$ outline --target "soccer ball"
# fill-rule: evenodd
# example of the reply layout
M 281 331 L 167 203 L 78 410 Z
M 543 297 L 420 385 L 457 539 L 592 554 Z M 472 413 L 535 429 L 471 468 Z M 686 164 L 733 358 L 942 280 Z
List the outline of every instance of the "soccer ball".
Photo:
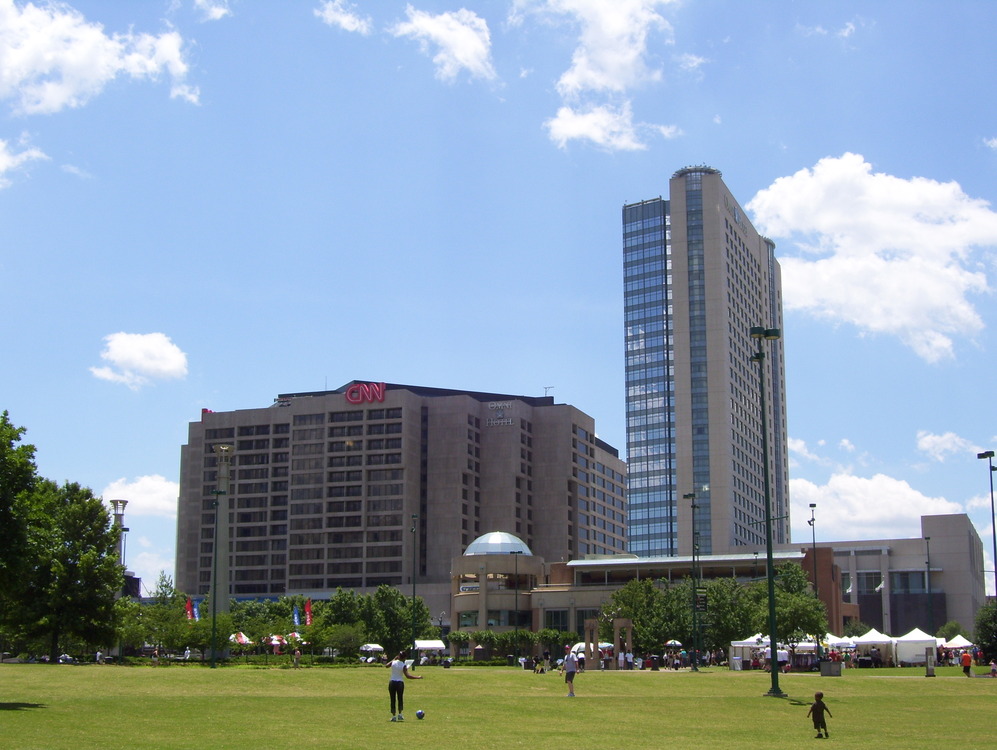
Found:
M 425 712 L 422 710 L 418 710 L 416 713 L 416 717 L 420 720 L 425 718 Z

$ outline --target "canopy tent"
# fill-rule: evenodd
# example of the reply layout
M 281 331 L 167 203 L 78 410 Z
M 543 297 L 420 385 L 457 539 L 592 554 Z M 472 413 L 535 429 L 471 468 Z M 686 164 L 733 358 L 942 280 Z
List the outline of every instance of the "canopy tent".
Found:
M 892 661 L 893 657 L 894 639 L 878 631 L 872 627 L 868 632 L 860 636 L 853 638 L 857 652 L 863 656 L 867 656 L 871 655 L 872 649 L 876 648 L 879 652 L 884 664 Z
M 895 639 L 895 647 L 896 659 L 899 664 L 925 664 L 926 649 L 934 650 L 938 645 L 935 638 L 917 628 L 915 628 L 908 633 Z
M 230 635 L 229 640 L 239 645 L 250 645 L 254 642 L 248 638 L 243 632 L 238 632 Z
M 584 655 L 586 643 L 582 642 L 578 642 L 571 647 L 571 652 Z M 609 642 L 599 642 L 598 645 L 599 650 L 613 649 L 613 644 Z
M 960 634 L 943 644 L 946 648 L 964 649 L 975 645 Z
M 415 639 L 415 646 L 416 650 L 445 650 L 446 646 L 442 640 L 438 639 L 431 639 L 423 640 Z
M 836 649 L 849 648 L 854 648 L 855 646 L 853 639 L 842 636 L 843 637 L 836 636 L 830 633 L 827 633 L 824 640 L 828 647 Z
M 369 643 L 361 646 L 360 649 L 362 651 L 377 652 L 381 652 L 385 650 L 381 645 L 374 643 Z

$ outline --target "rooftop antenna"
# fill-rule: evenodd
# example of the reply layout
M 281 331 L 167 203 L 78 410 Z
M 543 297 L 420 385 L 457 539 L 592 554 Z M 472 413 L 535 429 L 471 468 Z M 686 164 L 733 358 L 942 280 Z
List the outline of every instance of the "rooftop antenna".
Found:
M 556 387 L 554 386 L 545 386 L 544 389 L 545 393 L 545 397 L 548 396 L 549 391 L 554 389 Z

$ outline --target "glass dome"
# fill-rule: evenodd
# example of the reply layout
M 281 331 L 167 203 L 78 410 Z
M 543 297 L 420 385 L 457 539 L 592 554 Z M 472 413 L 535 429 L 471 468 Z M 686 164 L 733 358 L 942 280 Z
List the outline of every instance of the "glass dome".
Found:
M 491 554 L 509 554 L 516 552 L 532 557 L 532 553 L 524 542 L 514 535 L 506 532 L 489 532 L 475 539 L 467 548 L 464 554 L 465 556 Z

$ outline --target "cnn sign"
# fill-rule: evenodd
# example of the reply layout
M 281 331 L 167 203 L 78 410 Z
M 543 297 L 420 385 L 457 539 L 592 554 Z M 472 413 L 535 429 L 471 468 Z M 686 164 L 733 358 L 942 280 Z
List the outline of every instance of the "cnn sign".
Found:
M 345 395 L 347 402 L 353 404 L 357 404 L 379 402 L 383 402 L 385 397 L 386 383 L 356 383 L 349 386 L 346 390 Z

